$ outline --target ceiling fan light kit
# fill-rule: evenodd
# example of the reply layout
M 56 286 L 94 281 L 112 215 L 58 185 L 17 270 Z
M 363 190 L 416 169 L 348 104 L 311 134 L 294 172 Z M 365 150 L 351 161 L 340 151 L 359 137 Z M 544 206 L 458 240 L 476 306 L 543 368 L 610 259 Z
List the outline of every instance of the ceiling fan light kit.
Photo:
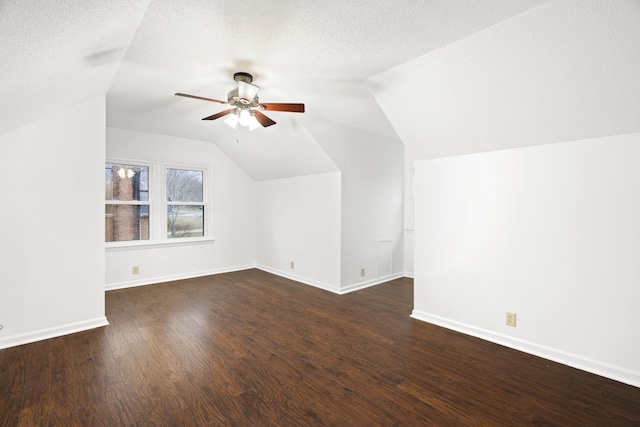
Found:
M 201 120 L 214 120 L 226 116 L 225 122 L 233 128 L 238 129 L 238 125 L 247 127 L 252 130 L 260 126 L 267 127 L 277 123 L 261 112 L 264 111 L 271 111 L 303 113 L 305 111 L 304 104 L 298 103 L 260 103 L 257 93 L 260 88 L 252 83 L 254 77 L 250 74 L 245 72 L 236 72 L 233 77 L 238 84 L 237 87 L 228 92 L 227 101 L 223 101 L 215 99 L 180 93 L 176 93 L 175 95 L 228 105 L 233 108 L 223 111 L 204 118 Z

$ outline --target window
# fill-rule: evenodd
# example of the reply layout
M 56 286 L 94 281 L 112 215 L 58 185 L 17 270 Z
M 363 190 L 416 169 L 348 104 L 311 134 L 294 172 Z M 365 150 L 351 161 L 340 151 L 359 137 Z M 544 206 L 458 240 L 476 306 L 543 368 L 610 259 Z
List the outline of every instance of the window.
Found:
M 105 164 L 105 239 L 108 247 L 117 246 L 133 246 L 149 244 L 187 242 L 211 239 L 210 224 L 210 211 L 206 189 L 209 172 L 209 168 L 190 165 L 161 164 L 157 168 L 155 162 L 146 162 L 131 160 L 117 161 L 112 159 Z
M 198 237 L 204 236 L 204 213 L 205 207 L 203 203 L 203 171 L 199 170 L 192 170 L 167 168 L 165 173 L 166 179 L 167 228 L 167 238 Z
M 149 240 L 149 166 L 114 163 L 105 163 L 105 187 L 106 193 L 105 216 L 105 242 L 111 242 L 145 240 Z

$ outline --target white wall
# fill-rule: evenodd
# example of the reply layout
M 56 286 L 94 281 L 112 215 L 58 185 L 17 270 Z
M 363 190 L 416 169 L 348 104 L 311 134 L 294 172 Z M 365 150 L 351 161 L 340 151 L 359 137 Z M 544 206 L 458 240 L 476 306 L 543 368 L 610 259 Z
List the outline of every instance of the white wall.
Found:
M 414 229 L 412 228 L 410 229 L 405 229 L 404 236 L 404 277 L 414 278 Z
M 0 322 L 4 327 L 0 331 L 0 349 L 107 324 L 104 315 L 104 232 L 103 169 L 105 142 L 105 97 L 101 96 L 90 101 L 60 112 L 0 135 L 0 175 L 3 203 L 0 212 Z
M 404 147 L 399 140 L 366 133 L 360 130 L 310 118 L 305 121 L 305 126 L 341 170 L 342 179 L 341 190 L 342 224 L 341 253 L 341 292 L 347 292 L 402 276 L 404 271 L 403 252 L 403 165 Z M 391 275 L 379 275 L 381 261 L 378 256 L 379 252 L 378 244 L 380 240 L 391 241 Z M 361 276 L 361 268 L 365 268 L 365 276 Z
M 415 217 L 414 266 L 417 317 L 437 321 L 489 339 L 504 340 L 504 311 L 517 310 L 522 325 L 506 331 L 509 344 L 611 376 L 637 382 L 637 366 L 628 355 L 637 356 L 637 349 L 621 349 L 622 334 L 631 331 L 622 322 L 600 321 L 603 313 L 611 315 L 618 300 L 638 292 L 621 283 L 637 278 L 637 271 L 628 267 L 617 269 L 619 263 L 603 253 L 598 265 L 618 280 L 611 292 L 626 295 L 613 297 L 594 277 L 589 278 L 586 294 L 575 285 L 590 268 L 596 253 L 572 251 L 583 243 L 591 249 L 585 222 L 570 223 L 567 212 L 592 220 L 597 230 L 608 230 L 610 217 L 617 221 L 617 210 L 600 204 L 601 189 L 591 195 L 589 174 L 602 175 L 605 169 L 582 150 L 573 151 L 570 167 L 547 170 L 545 161 L 523 171 L 512 165 L 499 163 L 497 170 L 478 170 L 478 160 L 462 168 L 463 161 L 445 157 L 531 146 L 541 147 L 524 153 L 543 153 L 547 144 L 640 132 L 640 72 L 640 7 L 637 0 L 602 1 L 594 0 L 555 0 L 367 79 L 367 83 L 413 159 L 423 169 L 422 176 L 413 183 L 416 198 L 421 190 L 422 209 L 437 208 L 428 203 L 443 203 L 444 211 L 433 210 L 429 219 Z M 567 211 L 562 218 L 551 217 L 551 225 L 563 231 L 552 238 L 540 223 L 532 231 L 520 226 L 527 209 L 512 204 L 514 179 L 527 178 L 518 184 L 547 204 L 552 201 Z M 496 214 L 506 225 L 517 220 L 517 233 L 487 236 L 482 221 L 495 221 Z M 528 254 L 519 265 L 523 272 L 513 271 L 511 263 L 495 261 L 507 257 L 512 246 Z M 528 252 L 527 245 L 532 240 L 545 238 L 552 252 Z M 561 325 L 555 323 L 561 307 L 569 307 L 570 319 Z M 569 259 L 568 265 L 556 267 L 548 253 Z M 616 341 L 614 346 L 604 346 L 588 334 Z M 441 174 L 425 173 L 427 163 L 430 169 L 442 163 Z M 511 306 L 511 297 L 526 301 L 524 308 Z M 577 331 L 566 344 L 560 343 L 569 329 Z M 561 170 L 583 178 L 569 182 Z M 624 211 L 631 201 L 621 197 L 617 201 Z M 617 183 L 621 170 L 603 180 Z M 472 288 L 476 275 L 481 278 L 482 287 Z M 493 159 L 490 154 L 460 159 Z M 438 237 L 419 229 L 418 220 Z M 449 227 L 445 239 L 437 227 Z M 516 276 L 518 287 L 505 285 Z M 536 155 L 525 155 L 526 162 L 532 162 Z M 523 330 L 533 324 L 539 332 Z M 502 207 L 485 210 L 492 202 Z M 551 163 L 565 159 L 560 154 Z M 566 250 L 569 241 L 569 254 L 555 252 Z M 523 205 L 537 211 L 537 205 Z M 411 248 L 407 231 L 407 251 Z M 629 319 L 637 327 L 637 317 Z M 558 189 L 569 192 L 561 197 Z M 431 163 L 421 161 L 442 158 Z M 586 261 L 586 270 L 579 268 Z
M 106 249 L 106 285 L 108 289 L 147 284 L 255 267 L 256 233 L 255 198 L 256 194 L 254 181 L 212 143 L 116 128 L 107 127 L 106 156 L 201 164 L 210 166 L 213 171 L 213 225 L 215 241 L 195 244 L 177 244 L 125 249 Z M 132 275 L 132 266 L 139 266 L 139 275 Z
M 407 150 L 405 150 L 404 171 L 404 251 L 404 275 L 413 279 L 414 275 L 414 209 L 413 186 L 414 164 L 414 159 Z
M 433 158 L 628 133 L 640 131 L 640 72 L 640 2 L 636 0 L 553 0 L 541 6 L 375 76 L 368 81 L 377 100 L 410 153 L 417 159 Z
M 415 227 L 415 302 L 414 317 L 516 348 L 640 387 L 640 342 L 636 338 L 640 329 L 640 209 L 640 133 L 625 135 L 416 162 L 414 188 L 416 200 Z M 517 312 L 517 328 L 505 326 L 505 311 Z
M 342 168 L 343 183 L 342 188 L 343 223 L 342 256 L 342 291 L 359 288 L 363 285 L 378 283 L 396 277 L 402 276 L 404 272 L 403 253 L 403 145 L 398 141 L 359 132 L 341 141 L 331 141 L 341 145 L 340 150 L 343 157 L 336 161 Z M 380 263 L 385 261 L 378 259 L 377 244 L 381 240 L 391 240 L 393 248 L 391 276 L 379 273 Z M 360 269 L 365 267 L 365 277 L 360 276 Z
M 315 286 L 335 292 L 340 292 L 340 262 L 341 250 L 340 246 L 341 226 L 341 172 L 328 173 L 258 182 L 257 200 L 257 264 L 259 268 Z M 294 268 L 289 264 L 294 261 Z

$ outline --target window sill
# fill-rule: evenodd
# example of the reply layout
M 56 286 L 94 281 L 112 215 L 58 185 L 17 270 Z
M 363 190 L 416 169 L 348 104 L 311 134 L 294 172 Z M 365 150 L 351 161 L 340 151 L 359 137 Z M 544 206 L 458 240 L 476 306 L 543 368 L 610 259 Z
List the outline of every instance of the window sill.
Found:
M 188 246 L 206 244 L 212 244 L 216 239 L 212 237 L 208 237 L 204 238 L 181 239 L 178 241 L 171 241 L 167 240 L 163 241 L 141 241 L 109 243 L 105 243 L 105 252 L 111 252 L 132 250 L 151 249 L 167 247 Z

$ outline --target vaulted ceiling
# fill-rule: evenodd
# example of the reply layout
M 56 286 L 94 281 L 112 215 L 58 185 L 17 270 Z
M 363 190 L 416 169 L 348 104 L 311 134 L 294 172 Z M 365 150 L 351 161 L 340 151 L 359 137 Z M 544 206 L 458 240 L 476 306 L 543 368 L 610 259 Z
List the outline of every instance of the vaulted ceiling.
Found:
M 474 107 L 484 119 L 482 100 L 496 104 L 492 90 L 499 89 L 499 79 L 526 72 L 535 85 L 544 84 L 544 76 L 537 76 L 525 59 L 509 75 L 508 62 L 499 76 L 482 90 L 469 80 L 469 69 L 452 68 L 452 64 L 492 72 L 490 61 L 502 61 L 500 54 L 544 49 L 546 30 L 558 32 L 563 21 L 556 21 L 536 32 L 537 24 L 525 20 L 525 30 L 542 40 L 493 52 L 495 57 L 472 58 L 467 53 L 493 43 L 491 28 L 516 16 L 533 15 L 547 0 L 417 0 L 398 3 L 378 0 L 328 1 L 194 0 L 179 3 L 173 0 L 66 0 L 55 2 L 32 0 L 6 0 L 0 3 L 0 91 L 0 133 L 100 94 L 107 93 L 107 125 L 214 142 L 257 180 L 335 169 L 308 128 L 318 124 L 351 129 L 357 133 L 417 144 L 423 136 L 413 122 L 425 119 L 416 113 L 422 111 L 437 119 L 443 108 L 453 114 L 467 114 L 474 123 Z M 306 113 L 269 113 L 278 125 L 239 133 L 240 144 L 236 144 L 236 133 L 220 120 L 212 122 L 200 119 L 225 109 L 224 105 L 173 96 L 178 91 L 222 100 L 234 85 L 233 72 L 252 72 L 262 102 L 304 102 Z M 456 89 L 481 93 L 467 109 L 441 104 L 448 95 L 461 95 Z M 616 33 L 604 48 L 610 49 L 621 36 L 625 44 L 634 38 Z M 569 49 L 587 27 L 577 25 L 574 36 L 566 41 Z M 577 14 L 597 26 L 598 11 Z M 439 123 L 426 120 L 426 129 L 437 135 Z M 465 61 L 451 62 L 452 55 L 464 48 Z M 556 1 L 567 11 L 581 2 Z M 562 61 L 562 48 L 548 58 Z M 508 44 L 510 38 L 500 34 L 501 44 Z M 600 26 L 595 33 L 608 33 L 607 27 Z M 535 96 L 535 89 L 523 92 L 523 96 Z M 444 137 L 433 143 L 453 143 Z M 599 56 L 584 65 L 598 64 Z M 455 49 L 439 54 L 446 45 Z M 514 23 L 513 35 L 521 36 Z M 490 82 L 490 76 L 482 75 L 483 82 Z M 582 83 L 591 84 L 598 79 L 587 79 Z M 489 36 L 474 38 L 480 31 Z M 571 61 L 580 62 L 578 53 Z

